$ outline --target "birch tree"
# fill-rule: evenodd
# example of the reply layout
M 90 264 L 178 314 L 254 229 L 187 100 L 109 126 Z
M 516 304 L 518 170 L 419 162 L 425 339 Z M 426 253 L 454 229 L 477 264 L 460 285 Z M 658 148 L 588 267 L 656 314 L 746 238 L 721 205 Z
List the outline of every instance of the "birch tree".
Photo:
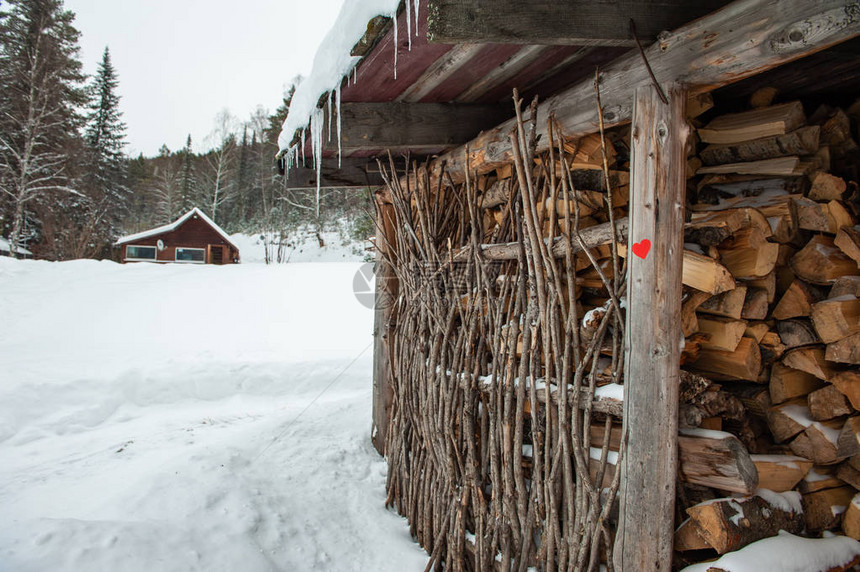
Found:
M 73 25 L 74 14 L 63 8 L 62 0 L 8 0 L 5 8 L 0 8 L 0 123 L 0 192 L 11 207 L 11 225 L 10 240 L 12 255 L 16 256 L 17 247 L 23 236 L 27 206 L 47 194 L 56 191 L 79 194 L 70 183 L 66 173 L 69 143 L 79 132 L 81 117 L 77 111 L 85 100 L 82 85 L 81 62 L 77 59 L 79 33 Z
M 217 115 L 215 120 L 216 126 L 208 138 L 214 149 L 205 156 L 205 166 L 201 188 L 202 208 L 208 211 L 213 221 L 218 223 L 219 208 L 232 198 L 235 187 L 232 177 L 236 147 L 236 121 L 228 111 L 224 110 Z

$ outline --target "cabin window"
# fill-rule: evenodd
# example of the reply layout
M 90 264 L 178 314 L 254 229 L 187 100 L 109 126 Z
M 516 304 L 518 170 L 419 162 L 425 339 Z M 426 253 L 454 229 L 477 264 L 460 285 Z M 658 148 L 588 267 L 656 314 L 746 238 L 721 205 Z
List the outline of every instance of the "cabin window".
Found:
M 157 250 L 155 246 L 136 246 L 130 245 L 126 247 L 126 253 L 125 260 L 149 260 L 153 261 L 156 260 L 156 256 Z
M 178 262 L 201 263 L 205 263 L 205 249 L 191 248 L 176 248 L 176 253 L 175 260 Z

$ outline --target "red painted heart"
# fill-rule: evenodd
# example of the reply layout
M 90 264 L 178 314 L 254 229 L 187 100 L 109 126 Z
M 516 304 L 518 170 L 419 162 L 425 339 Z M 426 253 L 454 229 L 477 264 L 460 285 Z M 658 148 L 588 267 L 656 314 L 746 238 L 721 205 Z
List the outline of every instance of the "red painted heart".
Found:
M 643 259 L 647 257 L 651 247 L 651 243 L 649 239 L 644 239 L 638 243 L 634 243 L 632 246 L 632 250 L 635 255 Z

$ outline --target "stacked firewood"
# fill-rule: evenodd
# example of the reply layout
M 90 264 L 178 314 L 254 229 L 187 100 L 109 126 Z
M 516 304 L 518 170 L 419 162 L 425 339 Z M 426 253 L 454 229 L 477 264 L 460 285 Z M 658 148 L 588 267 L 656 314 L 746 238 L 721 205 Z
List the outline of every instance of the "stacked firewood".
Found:
M 399 293 L 392 347 L 395 409 L 386 449 L 389 453 L 389 501 L 408 517 L 418 540 L 449 566 L 465 557 L 488 567 L 495 561 L 550 568 L 612 560 L 617 469 L 625 455 L 622 415 L 627 214 L 630 127 L 621 127 L 570 141 L 553 128 L 553 150 L 530 157 L 525 127 L 519 122 L 516 163 L 459 183 L 415 169 L 402 179 L 389 177 L 389 204 L 378 219 L 399 233 L 382 257 L 397 274 Z M 856 122 L 860 104 L 846 110 L 822 107 L 808 117 L 801 102 L 772 105 L 766 93 L 754 96 L 754 109 L 700 123 L 688 163 L 688 218 L 683 256 L 682 355 L 676 548 L 679 564 L 704 561 L 782 532 L 814 537 L 833 530 L 860 539 L 860 314 L 860 202 Z M 698 96 L 688 108 L 693 120 L 714 105 L 708 96 Z M 452 482 L 472 493 L 463 501 Z M 533 530 L 531 514 L 546 524 Z M 572 545 L 560 540 L 575 534 Z
M 688 164 L 690 211 L 685 230 L 682 325 L 685 339 L 680 410 L 678 527 L 676 541 L 680 562 L 694 562 L 738 549 L 782 531 L 816 537 L 829 530 L 860 539 L 860 284 L 860 195 L 857 184 L 860 152 L 855 140 L 860 103 L 847 110 L 822 106 L 807 118 L 801 101 L 771 105 L 766 90 L 752 98 L 759 108 L 719 117 L 699 126 Z M 608 222 L 607 210 L 590 205 L 590 188 L 605 192 L 600 138 L 595 134 L 570 145 L 572 176 L 579 180 L 576 206 L 549 204 L 537 210 L 544 215 L 544 237 L 563 235 L 565 208 L 579 208 L 580 230 Z M 581 252 L 576 294 L 583 344 L 589 340 L 600 321 L 587 319 L 606 307 L 597 270 Z M 624 171 L 629 135 L 623 128 L 608 134 L 607 161 L 617 220 L 626 215 L 628 176 Z M 589 250 L 604 275 L 613 276 L 609 244 Z M 596 423 L 591 430 L 592 447 L 604 446 L 604 423 Z M 609 450 L 618 450 L 623 435 L 617 423 L 609 435 Z M 592 479 L 601 473 L 607 486 L 614 471 L 600 472 L 598 462 L 591 460 Z M 490 240 L 494 226 L 490 220 L 485 235 Z
M 860 283 L 860 236 L 857 180 L 860 152 L 853 136 L 851 113 L 860 110 L 860 104 L 846 110 L 822 106 L 807 118 L 801 101 L 770 105 L 767 89 L 752 98 L 761 107 L 715 118 L 697 130 L 699 142 L 688 162 L 690 195 L 695 198 L 685 236 L 683 328 L 686 339 L 686 368 L 712 382 L 707 391 L 733 396 L 742 402 L 745 415 L 688 416 L 682 403 L 680 422 L 701 427 L 682 431 L 680 446 L 682 464 L 676 549 L 687 563 L 734 550 L 783 530 L 813 537 L 832 530 L 860 539 Z M 733 444 L 722 466 L 710 465 L 709 483 L 690 478 L 691 463 L 702 464 L 685 452 L 687 434 Z M 742 477 L 728 486 L 716 484 L 713 476 L 726 470 Z

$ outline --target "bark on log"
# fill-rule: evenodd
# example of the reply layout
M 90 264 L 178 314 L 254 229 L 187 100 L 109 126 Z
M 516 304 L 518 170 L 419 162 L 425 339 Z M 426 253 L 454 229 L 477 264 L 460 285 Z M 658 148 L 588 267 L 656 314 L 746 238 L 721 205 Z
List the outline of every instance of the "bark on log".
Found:
M 703 538 L 720 554 L 737 550 L 760 539 L 776 535 L 779 530 L 785 530 L 792 533 L 799 533 L 803 527 L 803 514 L 799 511 L 787 511 L 768 502 L 759 495 L 748 498 L 738 499 L 722 499 L 701 504 L 687 509 L 691 519 L 698 527 Z

